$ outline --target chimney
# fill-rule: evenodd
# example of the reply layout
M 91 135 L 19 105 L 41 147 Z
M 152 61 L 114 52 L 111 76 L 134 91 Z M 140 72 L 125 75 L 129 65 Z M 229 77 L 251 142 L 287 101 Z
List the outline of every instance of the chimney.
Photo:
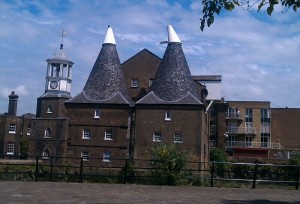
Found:
M 13 90 L 9 96 L 8 95 L 9 99 L 8 114 L 8 115 L 12 116 L 16 116 L 17 112 L 17 104 L 18 98 L 19 96 L 15 94 L 15 93 Z

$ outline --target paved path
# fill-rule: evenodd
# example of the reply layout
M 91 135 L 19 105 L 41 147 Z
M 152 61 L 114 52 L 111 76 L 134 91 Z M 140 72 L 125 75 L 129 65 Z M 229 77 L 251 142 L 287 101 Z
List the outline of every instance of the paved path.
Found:
M 216 188 L 204 187 L 189 187 L 167 186 L 135 185 L 102 184 L 74 183 L 26 182 L 6 182 L 0 182 L 0 203 L 18 204 L 35 203 L 58 203 L 63 204 L 78 203 L 82 204 L 87 203 L 139 203 L 152 204 L 156 203 L 165 204 L 181 203 L 185 204 L 194 203 L 202 203 L 206 204 L 211 203 L 236 204 L 252 204 L 256 203 L 263 204 L 286 204 L 291 203 L 293 204 L 300 203 L 300 190 L 283 190 L 261 189 Z

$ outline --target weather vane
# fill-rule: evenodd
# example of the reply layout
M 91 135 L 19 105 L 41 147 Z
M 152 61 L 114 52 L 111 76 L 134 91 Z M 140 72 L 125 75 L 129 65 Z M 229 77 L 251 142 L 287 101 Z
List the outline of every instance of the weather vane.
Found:
M 64 31 L 64 28 L 61 33 L 61 40 L 60 49 L 63 49 L 63 43 L 64 35 L 65 37 L 67 33 Z

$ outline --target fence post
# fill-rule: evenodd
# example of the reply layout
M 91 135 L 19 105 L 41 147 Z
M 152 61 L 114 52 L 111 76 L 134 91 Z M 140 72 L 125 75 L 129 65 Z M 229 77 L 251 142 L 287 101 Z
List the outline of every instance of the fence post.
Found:
M 128 165 L 128 159 L 126 159 L 125 167 L 124 172 L 124 178 L 123 183 L 126 184 L 127 182 L 127 178 L 128 174 L 127 176 L 128 171 L 127 173 Z
M 52 183 L 53 179 L 53 157 L 50 157 L 50 180 Z
M 211 169 L 211 187 L 214 187 L 214 171 L 215 165 L 215 161 L 213 161 Z
M 253 180 L 252 189 L 255 189 L 256 188 L 256 184 L 257 174 L 258 163 L 256 163 L 254 170 L 253 176 Z
M 80 178 L 80 181 L 78 182 L 82 183 L 83 181 L 83 159 L 81 156 L 80 165 L 80 176 L 79 174 Z
M 39 181 L 38 180 L 39 174 L 38 170 L 39 172 L 38 160 L 38 156 L 36 156 L 36 160 L 35 165 L 36 169 L 35 167 L 35 182 Z
M 297 169 L 296 182 L 296 190 L 300 189 L 299 188 L 299 177 L 300 171 L 300 167 L 299 165 Z

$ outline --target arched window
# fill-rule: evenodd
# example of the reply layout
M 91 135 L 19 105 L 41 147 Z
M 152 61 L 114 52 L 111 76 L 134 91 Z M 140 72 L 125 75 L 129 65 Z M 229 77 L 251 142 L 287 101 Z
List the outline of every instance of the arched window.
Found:
M 45 130 L 44 135 L 45 138 L 50 138 L 51 136 L 51 129 L 49 127 Z
M 44 149 L 42 153 L 42 159 L 49 159 L 49 154 L 50 156 L 49 151 L 48 149 Z
M 49 105 L 47 109 L 47 113 L 52 113 L 53 111 L 53 109 L 51 105 Z

